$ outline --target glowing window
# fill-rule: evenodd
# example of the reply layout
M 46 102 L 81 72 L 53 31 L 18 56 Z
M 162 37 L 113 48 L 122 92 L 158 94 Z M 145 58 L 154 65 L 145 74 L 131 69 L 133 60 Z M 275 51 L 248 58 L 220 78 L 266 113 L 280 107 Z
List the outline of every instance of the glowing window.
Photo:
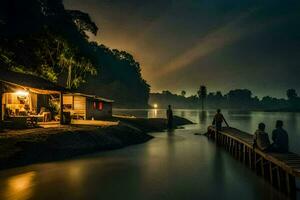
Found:
M 103 102 L 99 102 L 98 108 L 99 110 L 103 110 Z

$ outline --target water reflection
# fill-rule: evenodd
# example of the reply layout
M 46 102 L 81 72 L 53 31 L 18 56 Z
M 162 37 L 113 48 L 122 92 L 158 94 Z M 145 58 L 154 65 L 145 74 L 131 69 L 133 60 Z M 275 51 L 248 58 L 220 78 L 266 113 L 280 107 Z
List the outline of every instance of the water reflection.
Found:
M 11 200 L 23 200 L 30 199 L 33 193 L 33 187 L 32 187 L 34 179 L 36 175 L 35 172 L 31 171 L 33 172 L 29 172 L 22 174 L 10 177 L 7 181 L 7 188 L 5 191 L 5 198 Z
M 197 124 L 189 126 L 184 129 L 178 129 L 166 132 L 153 133 L 154 139 L 146 143 L 118 150 L 97 153 L 64 161 L 34 165 L 0 172 L 0 200 L 25 200 L 29 199 L 36 200 L 70 199 L 74 200 L 89 199 L 129 199 L 136 200 L 141 199 L 145 200 L 188 199 L 223 199 L 227 200 L 238 199 L 248 200 L 257 199 L 285 199 L 286 197 L 280 193 L 264 180 L 256 176 L 253 172 L 237 161 L 227 152 L 220 148 L 216 148 L 216 144 L 203 136 L 195 136 L 195 132 L 205 131 L 207 125 L 211 123 L 215 111 L 201 112 L 197 110 L 174 110 L 174 115 L 185 116 Z M 258 122 L 265 121 L 271 130 L 271 126 L 279 118 L 284 119 L 287 128 L 291 134 L 291 138 L 297 138 L 299 128 L 296 124 L 300 122 L 299 115 L 254 112 L 246 113 L 229 113 L 223 111 L 224 116 L 231 119 L 231 125 L 250 132 L 252 128 L 256 128 Z M 143 117 L 165 117 L 165 110 L 161 109 L 149 110 L 122 111 L 123 113 Z M 299 140 L 291 139 L 291 143 L 297 144 Z
M 207 111 L 200 111 L 199 114 L 199 123 L 202 124 L 207 124 L 207 120 L 206 122 L 207 118 Z
M 240 111 L 232 111 L 222 110 L 223 115 L 227 120 L 230 126 L 235 127 L 251 134 L 255 132 L 259 123 L 263 121 L 266 125 L 266 132 L 269 133 L 270 139 L 272 131 L 275 127 L 276 120 L 283 120 L 285 129 L 288 131 L 290 140 L 290 149 L 295 152 L 300 154 L 300 142 L 299 138 L 300 134 L 300 113 L 291 113 L 269 112 L 262 112 Z M 200 133 L 204 133 L 208 125 L 210 125 L 213 119 L 214 113 L 215 115 L 215 110 L 209 110 L 203 112 L 199 110 L 187 110 L 181 109 L 177 110 L 173 110 L 174 115 L 182 116 L 198 124 L 198 129 Z M 139 117 L 161 118 L 165 118 L 165 109 L 145 109 L 143 110 L 114 110 L 113 112 L 117 114 L 130 114 Z

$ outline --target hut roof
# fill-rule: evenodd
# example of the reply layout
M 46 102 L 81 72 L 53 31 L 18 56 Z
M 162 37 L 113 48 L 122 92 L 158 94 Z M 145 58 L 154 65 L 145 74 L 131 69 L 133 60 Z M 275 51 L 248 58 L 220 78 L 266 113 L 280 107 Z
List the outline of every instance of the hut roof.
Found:
M 93 98 L 101 101 L 109 103 L 113 103 L 115 101 L 113 100 L 112 100 L 101 97 L 94 95 L 85 94 L 81 93 L 68 93 L 65 95 L 76 96 L 81 96 Z
M 1 70 L 0 75 L 0 81 L 13 85 L 14 85 L 25 88 L 26 89 L 30 89 L 34 92 L 41 93 L 62 92 L 66 92 L 68 91 L 66 88 L 62 87 L 42 78 L 33 75 L 20 73 L 5 70 Z

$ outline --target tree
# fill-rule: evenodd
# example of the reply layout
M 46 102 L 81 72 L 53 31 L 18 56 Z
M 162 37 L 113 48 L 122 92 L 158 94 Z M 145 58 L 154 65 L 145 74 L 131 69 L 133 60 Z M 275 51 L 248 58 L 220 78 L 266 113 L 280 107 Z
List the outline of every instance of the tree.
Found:
M 299 98 L 297 93 L 295 89 L 288 89 L 286 93 L 287 94 L 289 107 L 294 110 L 297 109 L 297 110 L 300 109 L 300 98 Z
M 93 22 L 88 14 L 77 10 L 66 10 L 63 4 L 63 0 L 2 0 L 0 3 L 0 66 L 7 69 L 38 76 L 65 86 L 69 88 L 78 88 L 78 90 L 85 93 L 89 93 L 114 99 L 118 104 L 129 105 L 147 106 L 149 97 L 150 87 L 142 77 L 140 65 L 129 53 L 106 47 L 95 42 L 90 42 L 88 36 L 92 34 L 96 35 L 98 31 L 97 25 Z
M 97 35 L 98 28 L 87 13 L 65 9 L 62 0 L 30 0 L 26 1 L 18 0 L 2 0 L 0 7 L 0 22 L 0 55 L 0 62 L 2 66 L 6 66 L 11 70 L 36 75 L 54 82 L 62 80 L 67 87 L 78 87 L 81 83 L 85 82 L 86 75 L 95 75 L 95 73 L 97 63 L 92 62 L 87 32 Z
M 205 99 L 207 96 L 207 90 L 206 86 L 203 85 L 202 84 L 197 92 L 198 96 L 201 100 L 201 102 L 202 112 L 204 109 L 204 103 Z
M 237 108 L 243 109 L 247 109 L 251 106 L 252 102 L 252 93 L 250 90 L 246 89 L 237 89 L 233 90 L 230 90 L 228 94 L 227 93 L 229 105 L 232 107 Z
M 181 91 L 181 96 L 185 97 L 186 93 L 186 91 L 184 90 Z
M 295 89 L 288 89 L 286 93 L 288 100 L 292 100 L 296 98 L 297 97 L 298 97 L 297 93 Z

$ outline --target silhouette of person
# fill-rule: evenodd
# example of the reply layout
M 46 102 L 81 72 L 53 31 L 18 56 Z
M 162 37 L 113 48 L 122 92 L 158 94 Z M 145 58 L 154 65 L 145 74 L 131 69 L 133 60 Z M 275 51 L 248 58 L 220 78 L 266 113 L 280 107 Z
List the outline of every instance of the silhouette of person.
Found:
M 172 129 L 173 127 L 173 112 L 170 104 L 169 106 L 168 104 L 168 108 L 166 112 L 167 118 L 167 127 L 168 129 Z
M 270 146 L 270 142 L 268 134 L 265 131 L 265 124 L 263 123 L 259 123 L 258 128 L 258 129 L 255 133 L 253 138 L 254 142 L 253 146 L 255 147 L 253 148 L 257 147 L 262 150 L 267 150 Z
M 269 150 L 269 151 L 283 153 L 287 153 L 289 150 L 289 141 L 287 132 L 283 129 L 283 121 L 279 120 L 277 120 L 276 124 L 276 128 L 272 133 L 272 138 L 273 142 Z
M 215 125 L 216 129 L 217 132 L 221 130 L 222 128 L 222 124 L 224 121 L 227 126 L 228 128 L 229 126 L 223 115 L 224 114 L 222 114 L 220 109 L 217 109 L 217 112 L 214 117 L 212 124 Z

